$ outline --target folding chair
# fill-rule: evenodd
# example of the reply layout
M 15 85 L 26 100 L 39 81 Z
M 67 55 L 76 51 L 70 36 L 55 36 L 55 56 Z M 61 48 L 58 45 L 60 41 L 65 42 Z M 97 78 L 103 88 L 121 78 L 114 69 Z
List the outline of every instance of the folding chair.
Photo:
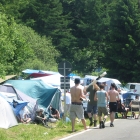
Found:
M 138 100 L 132 100 L 131 109 L 131 119 L 133 115 L 133 112 L 139 112 L 139 116 L 138 117 L 140 116 L 140 101 Z

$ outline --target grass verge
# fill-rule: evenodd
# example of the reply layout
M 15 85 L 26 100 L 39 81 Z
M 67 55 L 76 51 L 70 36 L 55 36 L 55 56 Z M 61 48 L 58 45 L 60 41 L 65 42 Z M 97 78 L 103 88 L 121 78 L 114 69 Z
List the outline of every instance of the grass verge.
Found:
M 1 129 L 0 127 L 0 140 L 57 140 L 63 137 L 71 134 L 71 122 L 67 123 L 62 120 L 60 120 L 56 123 L 52 123 L 53 128 L 45 128 L 45 127 L 41 125 L 31 124 L 20 124 L 17 126 L 7 129 Z M 77 123 L 75 125 L 76 132 L 84 130 L 81 122 L 76 121 Z M 86 119 L 86 124 L 89 125 L 89 121 L 90 120 Z M 118 114 L 119 118 L 121 118 L 121 114 Z M 107 121 L 109 121 L 109 117 L 108 116 Z M 130 115 L 130 112 L 127 114 Z
M 66 135 L 72 134 L 71 133 L 71 123 L 67 123 L 62 120 L 61 120 L 56 123 L 52 124 L 53 128 L 45 128 L 45 127 L 41 125 L 31 124 L 20 124 L 17 126 L 7 129 L 0 129 L 0 140 L 57 140 L 62 137 Z M 78 131 L 83 130 L 83 126 L 81 122 L 80 123 L 76 123 L 76 130 Z

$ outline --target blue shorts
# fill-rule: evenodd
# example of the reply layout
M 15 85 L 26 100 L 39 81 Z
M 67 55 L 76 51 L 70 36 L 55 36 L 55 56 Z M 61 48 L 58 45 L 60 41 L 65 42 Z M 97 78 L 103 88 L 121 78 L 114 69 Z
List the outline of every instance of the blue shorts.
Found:
M 87 113 L 92 113 L 93 111 L 93 114 L 97 114 L 97 106 L 96 105 L 88 104 L 87 109 Z

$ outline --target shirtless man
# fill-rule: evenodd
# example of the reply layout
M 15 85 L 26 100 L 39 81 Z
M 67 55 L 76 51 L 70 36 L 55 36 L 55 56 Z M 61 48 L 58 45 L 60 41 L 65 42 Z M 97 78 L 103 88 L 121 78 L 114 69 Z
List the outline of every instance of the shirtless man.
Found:
M 115 83 L 112 83 L 111 86 L 111 90 L 109 90 L 108 94 L 110 98 L 109 106 L 110 112 L 110 118 L 111 124 L 110 122 L 110 127 L 114 127 L 113 123 L 115 118 L 115 113 L 117 110 L 117 98 L 119 101 L 119 92 L 116 90 L 115 89 L 116 86 Z
M 82 101 L 80 99 L 81 97 L 86 99 L 86 98 L 83 93 L 83 90 L 80 84 L 80 79 L 76 78 L 74 82 L 75 82 L 75 86 L 71 87 L 70 91 L 71 95 L 71 102 L 72 100 L 71 104 L 70 113 L 70 117 L 72 124 L 72 132 L 76 131 L 75 130 L 74 127 L 75 129 L 75 122 L 76 116 L 79 120 L 80 118 L 84 126 L 84 129 L 87 130 L 86 123 L 84 117 L 84 110 L 82 105 Z

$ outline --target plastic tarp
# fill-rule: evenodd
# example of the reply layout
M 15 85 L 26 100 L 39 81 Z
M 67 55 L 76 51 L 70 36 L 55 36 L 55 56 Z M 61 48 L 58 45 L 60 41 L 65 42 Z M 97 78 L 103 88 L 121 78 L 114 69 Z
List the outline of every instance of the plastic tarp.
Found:
M 17 103 L 16 107 L 13 106 L 13 102 L 10 102 L 8 101 L 11 106 L 13 110 L 15 115 L 18 116 L 21 109 L 22 110 L 26 105 L 27 107 L 28 102 L 19 100 L 15 100 Z
M 0 93 L 0 128 L 3 128 L 8 129 L 10 127 L 18 125 L 18 123 L 11 107 L 8 103 L 1 95 Z
M 2 95 L 0 91 L 1 97 L 2 97 L 10 104 L 12 109 L 13 109 L 15 115 L 18 116 L 21 109 L 26 106 L 28 102 L 24 101 L 22 101 L 15 99 L 11 100 L 7 95 L 9 94 L 8 92 L 5 96 L 3 93 Z M 13 101 L 13 100 L 17 102 L 16 108 L 15 106 L 14 108 Z
M 22 72 L 28 74 L 37 73 L 41 72 L 38 70 L 26 69 L 27 70 L 23 70 Z
M 58 72 L 50 71 L 37 70 L 29 69 L 25 69 L 27 70 L 23 70 L 22 72 L 28 74 L 39 73 L 42 74 L 40 73 L 45 74 L 58 74 Z
M 60 99 L 61 93 L 59 89 L 52 86 L 43 82 L 42 80 L 9 80 L 5 82 L 8 83 L 12 85 L 15 89 L 17 89 L 22 92 L 31 97 L 35 99 L 37 99 L 39 107 L 45 108 L 49 108 L 48 107 L 50 104 L 55 108 L 59 110 L 60 106 Z
M 50 74 L 42 73 L 44 74 L 40 73 L 33 73 L 29 75 L 27 79 L 32 78 L 42 77 L 52 75 Z

